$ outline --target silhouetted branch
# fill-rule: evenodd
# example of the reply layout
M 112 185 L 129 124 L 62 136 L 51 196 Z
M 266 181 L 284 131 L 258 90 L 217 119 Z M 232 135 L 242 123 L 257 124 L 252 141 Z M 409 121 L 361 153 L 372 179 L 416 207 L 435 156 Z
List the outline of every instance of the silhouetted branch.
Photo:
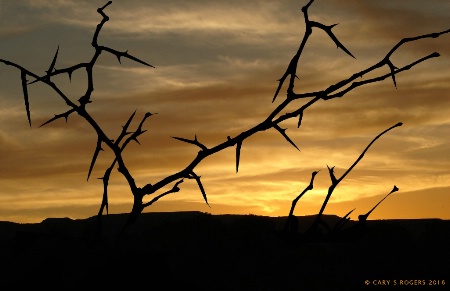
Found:
M 296 72 L 297 70 L 298 62 L 305 46 L 309 37 L 312 33 L 312 27 L 308 17 L 308 9 L 314 0 L 309 1 L 302 9 L 306 26 L 305 33 L 296 54 L 294 56 L 291 60 L 286 71 L 283 75 L 279 80 L 279 84 L 273 97 L 272 102 L 273 103 L 277 97 L 282 87 L 285 80 L 290 76 L 289 84 L 287 91 L 287 98 L 289 99 L 294 92 L 293 91 L 295 79 L 297 76 Z
M 120 64 L 121 62 L 121 57 L 124 57 L 134 61 L 150 67 L 155 68 L 154 66 L 135 57 L 129 54 L 128 55 L 128 51 L 122 52 L 109 48 L 110 47 L 99 46 L 99 49 L 103 50 L 101 51 L 106 51 L 116 56 Z
M 115 144 L 118 145 L 119 145 L 123 138 L 127 135 L 131 134 L 132 133 L 127 131 L 130 124 L 135 115 L 136 111 L 136 109 L 127 121 L 123 127 L 122 125 L 122 130 L 118 138 L 116 139 Z
M 108 189 L 109 179 L 113 168 L 116 162 L 116 160 L 114 160 L 114 161 L 110 167 L 106 170 L 104 175 L 102 178 L 98 178 L 101 179 L 103 182 L 103 189 L 102 202 L 98 213 L 98 217 L 101 217 L 104 208 L 106 207 L 107 215 L 108 213 Z
M 398 187 L 394 185 L 393 189 L 382 199 L 369 211 L 365 214 L 364 215 L 360 215 L 359 218 L 360 221 L 363 220 L 365 221 L 374 210 L 390 195 L 393 193 L 398 191 L 399 189 Z
M 198 185 L 204 199 L 207 205 L 210 207 L 209 202 L 208 204 L 206 193 L 200 179 L 200 176 L 198 176 L 192 171 L 188 177 L 190 179 L 195 179 Z
M 299 128 L 302 122 L 303 116 L 303 111 L 299 113 L 299 117 L 298 121 L 297 128 Z
M 326 32 L 333 41 L 337 46 L 339 48 L 340 48 L 349 55 L 354 58 L 353 54 L 351 54 L 349 50 L 345 48 L 342 44 L 336 37 L 332 31 L 332 28 L 336 26 L 338 24 L 329 25 L 331 26 L 326 26 L 320 23 L 314 21 L 310 21 L 310 25 L 313 27 L 316 27 L 321 29 Z
M 406 38 L 404 38 L 397 43 L 388 53 L 385 58 L 387 59 L 391 57 L 394 52 L 398 49 L 404 44 L 415 41 L 428 38 L 437 38 L 444 34 L 450 33 L 450 29 L 449 29 L 439 32 L 432 33 L 420 35 L 418 36 Z
M 188 143 L 196 145 L 202 149 L 203 150 L 207 150 L 207 147 L 201 143 L 197 141 L 197 136 L 195 136 L 194 140 L 187 139 L 178 137 L 172 137 L 172 138 Z
M 436 38 L 444 34 L 450 33 L 450 29 L 435 33 L 431 33 L 409 38 L 404 38 L 395 45 L 386 55 L 383 59 L 374 65 L 366 69 L 354 74 L 349 78 L 341 81 L 329 87 L 325 90 L 325 96 L 342 88 L 351 83 L 358 78 L 360 78 L 369 73 L 385 65 L 389 65 L 391 63 L 390 58 L 401 46 L 407 43 L 423 39 L 430 38 Z M 440 56 L 435 52 L 433 53 L 395 71 L 391 68 L 391 73 L 377 78 L 373 78 L 370 82 L 362 83 L 357 84 L 363 85 L 368 83 L 372 83 L 380 81 L 390 76 L 394 79 L 394 75 L 406 70 L 408 70 L 414 66 L 426 60 L 432 58 Z M 345 90 L 339 93 L 335 93 L 336 96 L 327 98 L 323 98 L 326 100 L 336 97 L 340 97 L 351 90 Z M 395 80 L 394 85 L 396 86 Z M 355 86 L 352 88 L 359 87 Z
M 91 174 L 93 168 L 97 158 L 100 151 L 104 149 L 101 148 L 102 141 L 99 137 L 97 143 L 97 144 L 95 149 L 91 163 L 89 169 L 87 179 L 88 181 Z
M 343 217 L 334 225 L 333 230 L 335 232 L 339 231 L 339 230 L 351 219 L 347 217 L 357 208 L 354 208 L 354 209 L 350 211 Z
M 395 87 L 396 89 L 397 87 L 395 76 L 395 70 L 398 69 L 398 68 L 393 65 L 393 63 L 389 60 L 388 59 L 387 64 L 391 72 L 392 79 Z
M 334 171 L 334 166 L 330 168 L 328 165 L 327 166 L 329 173 L 332 184 L 333 185 L 337 184 L 338 182 L 335 176 Z
M 146 119 L 154 114 L 147 112 L 144 116 L 139 125 L 136 131 L 132 133 L 124 142 L 120 148 L 117 152 L 116 157 L 113 161 L 110 167 L 106 169 L 104 176 L 102 178 L 104 187 L 103 194 L 102 202 L 98 213 L 99 217 L 103 212 L 105 206 L 108 213 L 108 186 L 109 180 L 112 170 L 117 162 L 119 157 L 121 157 L 121 154 L 125 148 L 131 140 L 135 140 L 139 144 L 137 137 L 146 131 L 141 129 Z M 140 189 L 136 187 L 133 188 L 134 181 L 131 176 L 131 174 L 124 174 L 127 180 L 130 184 L 129 178 L 132 181 L 130 185 L 132 190 L 133 195 L 137 195 L 141 193 Z M 94 155 L 88 177 L 89 179 L 89 176 L 98 154 L 101 149 L 101 140 L 100 137 Z M 130 123 L 134 116 L 136 111 L 135 111 L 124 126 L 121 135 L 125 136 L 125 133 Z M 152 203 L 156 201 L 160 198 L 173 192 L 167 192 L 162 195 L 158 196 L 153 202 L 147 204 L 147 206 L 151 205 Z M 126 168 L 122 171 L 128 171 Z M 114 144 L 118 145 L 119 143 Z
M 238 141 L 236 144 L 236 173 L 238 172 L 240 159 L 240 153 L 242 145 L 242 141 Z
M 46 72 L 46 75 L 42 77 L 38 77 L 37 79 L 30 83 L 31 84 L 32 84 L 39 81 L 44 81 L 44 79 L 46 83 L 50 83 L 51 82 L 50 78 L 52 75 L 55 68 L 55 66 L 59 50 L 59 46 L 58 46 L 55 54 L 50 65 L 48 70 L 44 71 Z
M 126 144 L 133 140 L 137 143 L 140 144 L 137 138 L 138 137 L 142 134 L 146 132 L 146 130 L 142 130 L 142 127 L 147 118 L 148 118 L 153 115 L 157 114 L 158 113 L 153 113 L 147 112 L 144 116 L 142 120 L 137 128 L 135 132 L 131 133 L 131 134 L 124 143 L 122 147 L 122 151 L 123 150 Z
M 21 70 L 21 77 L 23 92 L 25 106 L 28 120 L 30 126 L 31 128 L 31 121 L 29 105 L 29 99 L 28 94 L 27 81 L 26 77 L 27 75 L 25 71 L 23 70 Z
M 414 66 L 426 60 L 441 56 L 437 53 L 433 53 L 416 61 L 400 68 L 393 72 L 377 77 L 376 77 L 362 81 L 358 81 L 351 83 L 351 85 L 345 89 L 334 94 L 333 94 L 323 97 L 324 100 L 329 100 L 337 97 L 341 97 L 345 95 L 347 93 L 360 86 L 382 81 L 391 76 L 394 80 L 394 76 L 400 72 L 405 71 L 410 69 Z M 396 86 L 396 83 L 393 84 Z
M 313 173 L 312 171 L 312 176 L 310 182 L 310 183 L 292 202 L 292 203 L 288 217 L 284 227 L 284 231 L 286 231 L 289 229 L 289 225 L 292 221 L 294 211 L 297 203 L 302 196 L 308 191 L 313 189 L 313 184 L 315 176 L 317 175 L 319 171 L 314 171 Z
M 294 86 L 294 82 L 297 75 L 296 73 L 299 60 L 309 37 L 312 33 L 312 28 L 316 27 L 326 32 L 336 45 L 349 55 L 354 58 L 356 58 L 350 52 L 337 38 L 332 31 L 332 28 L 338 24 L 327 26 L 322 24 L 315 21 L 310 21 L 308 15 L 308 10 L 310 6 L 314 0 L 310 0 L 302 9 L 304 16 L 306 27 L 304 36 L 300 44 L 300 46 L 297 52 L 292 59 L 286 71 L 283 75 L 279 80 L 279 84 L 277 88 L 274 96 L 272 102 L 274 102 L 279 93 L 284 82 L 289 75 L 290 77 L 289 83 L 287 91 L 287 99 L 296 99 L 310 97 L 309 95 L 295 94 L 293 90 Z
M 371 141 L 360 155 L 356 160 L 347 170 L 340 178 L 336 178 L 334 172 L 334 167 L 327 167 L 329 171 L 331 182 L 332 182 L 325 199 L 319 212 L 314 222 L 310 228 L 308 232 L 315 232 L 320 221 L 321 217 L 330 198 L 334 190 L 338 185 L 351 171 L 359 162 L 364 156 L 367 151 L 375 141 L 379 139 L 383 135 L 394 128 L 398 127 L 402 125 L 402 123 L 397 123 L 379 134 Z
M 104 24 L 108 21 L 109 21 L 109 17 L 103 12 L 104 9 L 112 3 L 112 1 L 108 1 L 105 5 L 100 8 L 97 9 L 97 12 L 103 17 L 101 21 L 97 26 L 95 31 L 94 34 L 92 42 L 92 46 L 96 47 L 98 46 L 98 42 L 97 44 L 99 34 Z
M 23 78 L 23 74 L 30 76 L 36 79 L 42 78 L 40 77 L 34 73 L 19 65 L 15 63 L 6 60 L 0 59 L 0 62 L 5 64 L 6 65 L 14 67 L 20 70 L 21 72 L 21 78 Z M 44 80 L 44 83 L 48 85 L 50 87 L 64 100 L 67 105 L 73 108 L 76 108 L 77 106 L 60 90 L 54 83 Z M 27 92 L 27 99 L 28 97 L 28 90 Z M 24 87 L 23 90 L 25 90 Z M 23 83 L 22 86 L 23 88 Z
M 394 128 L 402 126 L 403 124 L 401 121 L 393 126 L 385 130 L 375 137 L 368 145 L 360 155 L 357 159 L 345 173 L 338 179 L 337 183 L 341 182 L 349 173 L 357 164 L 363 158 L 365 154 L 375 141 L 377 140 L 383 135 Z
M 285 129 L 280 128 L 276 123 L 274 126 L 274 127 L 276 130 L 280 132 L 290 144 L 292 144 L 298 151 L 299 149 L 295 144 L 288 136 L 285 132 L 287 130 Z
M 67 73 L 69 77 L 70 82 L 71 81 L 71 77 L 74 71 L 75 71 L 82 68 L 87 68 L 89 65 L 89 63 L 80 63 L 70 67 L 59 69 L 54 68 L 53 71 L 42 77 L 38 77 L 33 81 L 28 84 L 30 85 L 37 82 L 42 81 L 45 83 L 51 77 L 62 74 L 66 74 Z
M 178 192 L 180 191 L 179 184 L 181 184 L 184 180 L 182 179 L 180 180 L 174 184 L 173 188 L 155 197 L 150 201 L 146 203 L 143 204 L 143 207 L 147 207 L 151 205 L 157 201 L 161 198 L 169 194 Z
M 66 112 L 61 114 L 56 115 L 52 118 L 39 126 L 40 127 L 41 127 L 54 121 L 61 118 L 65 118 L 65 119 L 67 123 L 68 117 L 71 113 L 72 113 L 76 111 L 76 109 L 71 109 Z
M 48 70 L 46 72 L 47 74 L 46 79 L 47 77 L 49 81 L 50 80 L 50 76 L 53 71 L 55 67 L 56 62 L 59 50 L 59 46 L 58 45 L 56 52 L 52 61 L 50 65 Z

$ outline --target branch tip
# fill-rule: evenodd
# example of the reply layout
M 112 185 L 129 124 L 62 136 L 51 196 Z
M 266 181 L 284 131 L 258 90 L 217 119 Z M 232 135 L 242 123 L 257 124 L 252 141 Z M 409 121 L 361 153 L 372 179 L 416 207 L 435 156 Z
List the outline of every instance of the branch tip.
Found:
M 285 132 L 287 129 L 283 129 L 277 124 L 273 125 L 274 128 L 279 131 L 286 140 L 298 150 L 300 151 L 300 150 L 295 144 L 289 137 Z
M 240 155 L 242 143 L 241 139 L 240 141 L 237 142 L 236 147 L 236 173 L 238 173 L 239 166 L 240 160 Z

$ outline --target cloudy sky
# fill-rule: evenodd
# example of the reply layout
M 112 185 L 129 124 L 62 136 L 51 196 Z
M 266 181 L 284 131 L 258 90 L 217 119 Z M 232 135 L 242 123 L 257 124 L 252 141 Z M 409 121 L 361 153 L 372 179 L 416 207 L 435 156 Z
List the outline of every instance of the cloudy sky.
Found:
M 235 172 L 235 148 L 229 148 L 204 160 L 196 169 L 206 190 L 211 209 L 205 204 L 194 180 L 186 180 L 178 193 L 164 197 L 146 211 L 177 211 L 196 210 L 215 214 L 234 213 L 276 216 L 288 214 L 291 202 L 309 183 L 312 171 L 319 171 L 314 186 L 297 204 L 295 215 L 316 214 L 320 208 L 330 183 L 327 166 L 334 167 L 339 178 L 377 134 L 400 121 L 404 123 L 381 137 L 369 150 L 361 161 L 336 189 L 324 213 L 344 215 L 355 207 L 353 218 L 367 212 L 396 185 L 401 190 L 384 201 L 371 215 L 372 219 L 399 218 L 450 218 L 450 39 L 448 34 L 439 38 L 410 43 L 395 53 L 391 60 L 399 68 L 436 51 L 442 56 L 424 62 L 397 76 L 397 90 L 390 79 L 356 89 L 343 97 L 317 103 L 305 111 L 301 128 L 296 128 L 297 119 L 281 123 L 301 151 L 296 150 L 274 129 L 258 133 L 245 140 L 242 147 L 239 173 Z M 274 1 L 165 0 L 158 1 L 116 0 L 104 10 L 110 18 L 101 32 L 98 43 L 131 54 L 153 65 L 156 69 L 123 59 L 121 65 L 114 56 L 103 53 L 94 70 L 95 88 L 88 110 L 112 139 L 116 138 L 129 116 L 136 110 L 134 128 L 146 112 L 158 113 L 147 120 L 139 144 L 130 144 L 123 157 L 139 186 L 155 182 L 184 168 L 195 158 L 198 148 L 170 137 L 197 138 L 208 147 L 212 147 L 262 122 L 285 97 L 285 87 L 275 102 L 271 102 L 279 80 L 299 45 L 305 26 L 301 8 L 307 1 L 280 0 Z M 111 161 L 111 151 L 102 151 L 88 182 L 86 178 L 97 139 L 96 134 L 82 118 L 71 114 L 67 123 L 62 119 L 40 128 L 38 126 L 57 114 L 67 111 L 65 103 L 49 89 L 38 83 L 29 86 L 32 129 L 28 125 L 22 93 L 20 73 L 17 69 L 0 64 L 0 219 L 21 222 L 38 222 L 48 217 L 86 218 L 96 214 L 101 203 L 102 187 L 101 177 Z M 336 46 L 323 31 L 315 29 L 300 60 L 295 90 L 299 93 L 321 90 L 380 61 L 400 39 L 450 29 L 450 3 L 445 0 L 376 0 L 315 0 L 309 11 L 310 19 L 328 25 L 339 23 L 332 31 L 357 59 L 351 58 Z M 95 11 L 108 1 L 20 0 L 0 2 L 0 58 L 15 62 L 41 76 L 48 68 L 59 45 L 59 53 L 55 67 L 59 69 L 90 60 L 94 51 L 90 43 L 96 26 L 102 17 Z M 130 212 L 132 196 L 122 176 L 115 171 L 110 182 L 110 213 Z M 86 91 L 85 74 L 81 71 L 74 74 L 70 83 L 67 75 L 53 80 L 75 101 Z M 388 68 L 382 68 L 371 77 L 388 73 Z M 307 100 L 294 104 L 300 106 Z

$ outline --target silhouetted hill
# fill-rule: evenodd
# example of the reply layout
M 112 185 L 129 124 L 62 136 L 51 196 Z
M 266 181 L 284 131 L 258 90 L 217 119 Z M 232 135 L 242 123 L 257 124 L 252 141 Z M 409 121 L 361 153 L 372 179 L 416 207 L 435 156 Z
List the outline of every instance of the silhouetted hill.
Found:
M 174 212 L 170 213 L 146 213 L 121 237 L 116 236 L 125 220 L 127 215 L 110 215 L 104 217 L 104 229 L 102 236 L 96 236 L 96 217 L 78 220 L 64 218 L 50 218 L 36 224 L 20 224 L 0 221 L 1 291 L 28 287 L 64 290 L 117 287 L 156 287 L 168 290 L 347 290 L 353 287 L 364 290 L 373 286 L 374 280 L 390 280 L 390 285 L 409 284 L 428 284 L 430 280 L 448 280 L 450 261 L 450 221 L 437 219 L 368 221 L 366 231 L 356 238 L 334 241 L 305 241 L 301 239 L 289 239 L 281 233 L 286 217 L 270 217 L 250 215 L 214 215 L 198 212 Z M 316 216 L 299 217 L 299 233 L 304 232 Z M 327 223 L 332 225 L 341 218 L 335 216 L 324 216 Z M 355 221 L 349 221 L 348 226 L 354 225 Z M 370 285 L 364 285 L 367 279 Z

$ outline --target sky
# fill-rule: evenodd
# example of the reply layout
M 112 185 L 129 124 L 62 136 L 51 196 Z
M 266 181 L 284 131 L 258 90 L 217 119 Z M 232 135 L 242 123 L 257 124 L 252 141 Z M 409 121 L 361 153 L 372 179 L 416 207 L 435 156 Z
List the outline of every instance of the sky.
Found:
M 389 79 L 355 89 L 343 97 L 319 102 L 305 111 L 301 127 L 297 128 L 297 120 L 289 120 L 280 124 L 299 149 L 295 149 L 274 128 L 253 135 L 243 142 L 238 174 L 235 169 L 235 148 L 229 148 L 205 159 L 195 169 L 207 193 L 210 207 L 206 204 L 194 180 L 187 180 L 180 185 L 181 191 L 165 197 L 144 211 L 200 211 L 215 214 L 251 214 L 273 216 L 287 216 L 293 199 L 309 185 L 312 171 L 320 171 L 314 182 L 314 189 L 306 193 L 297 204 L 295 214 L 299 216 L 317 214 L 331 184 L 327 166 L 334 167 L 337 178 L 350 167 L 375 136 L 398 122 L 404 123 L 378 139 L 364 157 L 334 191 L 324 213 L 342 216 L 356 207 L 350 218 L 354 219 L 368 211 L 396 185 L 400 190 L 387 198 L 368 219 L 385 219 L 450 218 L 450 34 L 407 44 L 390 58 L 394 65 L 401 67 L 434 52 L 442 54 L 397 75 L 397 89 Z M 280 78 L 297 50 L 306 28 L 301 9 L 308 1 L 272 1 L 166 0 L 162 1 L 116 0 L 103 11 L 110 17 L 100 33 L 99 44 L 130 54 L 151 64 L 153 68 L 103 53 L 94 70 L 94 93 L 87 109 L 112 139 L 116 138 L 130 115 L 136 110 L 136 117 L 130 128 L 135 128 L 146 112 L 157 113 L 149 118 L 144 125 L 145 133 L 125 150 L 124 158 L 139 187 L 151 184 L 186 167 L 199 152 L 196 146 L 175 140 L 173 136 L 199 140 L 208 147 L 212 147 L 262 122 L 286 96 L 286 86 L 272 104 L 272 99 Z M 38 126 L 56 115 L 67 111 L 67 106 L 55 93 L 38 83 L 29 86 L 32 128 L 28 125 L 19 70 L 0 63 L 0 221 L 32 223 L 51 217 L 87 218 L 97 214 L 102 199 L 102 175 L 113 159 L 110 150 L 102 151 L 88 181 L 87 174 L 97 139 L 95 132 L 82 118 L 73 114 L 65 121 L 61 119 L 42 127 Z M 450 3 L 445 0 L 376 0 L 316 0 L 309 9 L 309 19 L 328 25 L 337 24 L 332 31 L 355 58 L 348 57 L 322 30 L 314 29 L 300 60 L 295 91 L 299 93 L 321 90 L 378 62 L 403 38 L 450 29 Z M 91 45 L 93 33 L 102 17 L 95 11 L 108 1 L 20 0 L 0 2 L 0 58 L 14 62 L 41 76 L 48 69 L 58 47 L 59 51 L 55 67 L 59 69 L 90 60 L 94 51 Z M 115 170 L 110 181 L 109 213 L 125 213 L 131 210 L 133 199 L 125 179 Z M 75 101 L 86 91 L 86 75 L 80 70 L 70 79 L 66 76 L 55 78 L 55 83 Z M 386 74 L 390 69 L 383 67 L 370 76 Z M 300 107 L 309 99 L 293 104 Z

